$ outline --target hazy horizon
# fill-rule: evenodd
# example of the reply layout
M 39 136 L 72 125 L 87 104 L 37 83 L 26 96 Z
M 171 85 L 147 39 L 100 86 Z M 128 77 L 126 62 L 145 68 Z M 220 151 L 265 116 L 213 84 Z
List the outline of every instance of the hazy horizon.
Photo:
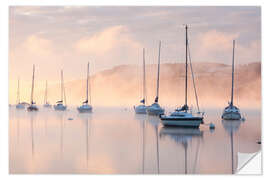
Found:
M 96 73 L 90 77 L 91 85 L 91 90 L 92 104 L 95 106 L 130 106 L 137 105 L 142 96 L 142 66 L 132 65 L 122 65 Z M 195 72 L 195 80 L 199 97 L 200 105 L 205 108 L 218 107 L 222 107 L 226 105 L 230 97 L 231 79 L 231 66 L 219 63 L 201 63 L 193 63 L 193 69 Z M 261 104 L 261 63 L 251 63 L 246 65 L 238 65 L 235 69 L 235 103 L 246 108 L 260 108 Z M 184 63 L 168 63 L 161 64 L 160 81 L 160 102 L 162 106 L 180 106 L 183 99 L 184 85 Z M 65 86 L 68 106 L 73 105 L 78 105 L 85 100 L 85 93 L 86 87 L 85 76 L 75 80 L 65 80 Z M 146 72 L 147 104 L 151 104 L 155 96 L 156 88 L 156 80 L 157 64 L 146 65 Z M 55 82 L 48 81 L 48 101 L 53 104 L 60 98 L 60 75 L 59 81 Z M 45 81 L 40 81 L 38 76 L 35 82 L 35 87 L 34 100 L 39 104 L 43 104 L 45 85 Z M 31 86 L 31 81 L 22 81 L 20 84 L 21 101 L 29 102 Z M 17 81 L 10 81 L 10 87 L 9 102 L 12 104 L 16 103 Z M 194 104 L 194 94 L 190 74 L 189 75 L 189 103 Z

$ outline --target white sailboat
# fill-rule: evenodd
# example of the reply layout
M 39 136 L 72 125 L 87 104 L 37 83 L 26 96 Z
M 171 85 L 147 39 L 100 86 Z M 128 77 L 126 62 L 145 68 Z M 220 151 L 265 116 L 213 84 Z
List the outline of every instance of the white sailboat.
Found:
M 158 115 L 156 116 L 163 114 L 164 114 L 164 109 L 158 104 L 159 92 L 159 83 L 160 67 L 160 54 L 161 44 L 161 40 L 159 43 L 159 48 L 158 63 L 158 67 L 157 82 L 157 92 L 156 96 L 155 101 L 152 105 L 148 106 L 146 110 L 148 115 Z
M 20 101 L 20 80 L 18 79 L 17 95 L 17 102 L 16 109 L 25 109 L 24 103 L 23 105 Z
M 56 104 L 55 106 L 54 104 L 54 109 L 57 111 L 65 111 L 67 107 L 66 105 L 66 101 L 65 92 L 64 85 L 63 74 L 63 70 L 61 70 L 61 100 L 57 101 Z M 63 96 L 64 96 L 65 100 L 64 102 Z M 64 104 L 65 101 L 65 106 Z
M 187 82 L 188 60 L 188 27 L 186 24 L 185 28 L 186 32 L 186 53 L 185 72 L 185 103 L 182 107 L 175 109 L 176 110 L 169 115 L 161 115 L 160 117 L 161 121 L 164 126 L 174 126 L 189 127 L 198 128 L 203 121 L 203 112 L 202 114 L 199 110 L 197 94 L 194 81 L 193 72 L 190 58 L 190 64 L 192 75 L 194 88 L 196 99 L 198 111 L 196 114 L 193 114 L 187 104 Z
M 146 114 L 147 105 L 146 107 L 145 103 L 146 105 L 146 85 L 145 70 L 145 50 L 143 47 L 143 98 L 140 102 L 141 104 L 142 102 L 142 104 L 135 107 L 134 108 L 136 114 Z
M 49 104 L 49 102 L 47 100 L 47 82 L 46 80 L 45 94 L 44 99 L 44 103 L 43 107 L 47 108 L 51 108 L 51 104 Z
M 88 61 L 87 71 L 86 86 L 86 99 L 81 106 L 80 106 L 76 109 L 80 112 L 78 113 L 91 113 L 92 111 L 92 106 L 88 104 L 88 100 L 89 102 L 88 98 L 89 94 L 89 89 L 88 91 L 89 87 L 89 63 Z M 91 102 L 90 103 L 91 105 Z
M 37 108 L 36 104 L 33 99 L 34 93 L 34 79 L 35 69 L 35 65 L 33 65 L 33 69 L 32 82 L 31 97 L 31 103 L 27 109 L 29 111 L 38 111 L 38 106 Z
M 235 44 L 235 40 L 233 40 L 233 49 L 232 66 L 232 81 L 231 98 L 231 102 L 229 102 L 229 104 L 224 110 L 222 115 L 222 119 L 227 120 L 239 120 L 241 119 L 241 115 L 240 111 L 237 107 L 233 105 L 234 86 L 234 54 Z

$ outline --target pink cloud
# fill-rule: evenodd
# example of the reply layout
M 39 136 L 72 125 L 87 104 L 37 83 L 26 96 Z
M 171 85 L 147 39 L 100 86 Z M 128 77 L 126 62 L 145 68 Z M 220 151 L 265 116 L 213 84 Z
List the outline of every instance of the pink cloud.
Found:
M 216 31 L 218 30 L 211 30 L 207 32 L 199 34 L 198 37 L 199 43 L 198 41 L 199 50 L 199 54 L 208 55 L 210 55 L 207 53 L 222 53 L 227 52 L 232 50 L 232 42 L 233 40 L 238 38 L 239 35 L 237 34 L 232 34 Z
M 116 26 L 115 26 L 107 28 L 100 32 L 98 32 L 91 36 L 85 37 L 82 38 L 75 43 L 75 47 L 78 52 L 81 53 L 86 53 L 86 54 L 90 53 L 98 55 L 104 53 L 106 53 L 114 49 L 118 49 L 119 47 L 123 47 L 130 49 L 137 49 L 141 47 L 141 44 L 135 40 L 129 35 L 129 31 L 127 27 L 120 25 Z

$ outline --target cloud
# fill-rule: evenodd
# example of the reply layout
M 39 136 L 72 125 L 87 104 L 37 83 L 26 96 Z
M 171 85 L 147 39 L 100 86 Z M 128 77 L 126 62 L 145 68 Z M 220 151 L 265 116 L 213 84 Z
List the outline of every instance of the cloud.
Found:
M 245 46 L 241 46 L 241 44 L 238 48 L 236 45 L 237 48 L 235 54 L 236 52 L 236 58 L 239 57 L 242 61 L 243 62 L 248 63 L 246 62 L 259 61 L 261 60 L 261 42 L 259 40 L 255 40 L 253 41 L 252 41 Z
M 36 76 L 41 79 L 41 73 L 43 78 L 50 78 L 57 75 L 54 74 L 63 66 L 64 54 L 58 51 L 54 41 L 47 38 L 43 37 L 39 34 L 34 34 L 27 37 L 19 43 L 15 45 L 16 44 L 11 44 L 9 52 L 9 57 L 10 69 L 10 75 L 17 78 L 19 75 L 23 79 L 29 79 L 30 81 L 31 75 L 28 73 L 32 71 L 32 64 L 36 64 Z M 43 74 L 47 72 L 50 72 L 45 75 Z
M 28 66 L 34 63 L 38 62 L 49 63 L 48 59 L 52 60 L 57 58 L 58 56 L 57 54 L 52 40 L 44 38 L 39 34 L 34 34 L 27 37 L 20 43 L 15 45 L 11 44 L 10 53 L 10 62 L 15 65 L 19 67 L 23 67 L 20 65 L 24 65 L 27 64 Z
M 40 55 L 51 55 L 53 53 L 52 42 L 50 40 L 40 37 L 37 35 L 31 35 L 24 41 L 20 48 L 24 49 L 22 50 L 24 51 L 28 51 L 26 52 Z
M 200 33 L 198 36 L 198 54 L 200 54 L 202 56 L 208 56 L 212 54 L 214 54 L 227 53 L 227 52 L 232 50 L 232 41 L 237 38 L 238 38 L 239 35 L 235 33 L 236 34 L 233 34 L 222 32 L 215 30 L 211 30 L 205 33 Z
M 260 61 L 261 56 L 260 55 L 261 50 L 260 40 L 255 40 L 244 43 L 242 43 L 240 37 L 240 33 L 230 33 L 214 30 L 210 30 L 204 33 L 199 33 L 191 42 L 191 49 L 194 49 L 193 53 L 196 59 L 203 61 L 214 61 L 212 62 L 222 61 L 227 64 L 231 63 L 232 51 L 232 43 L 234 39 L 236 41 L 235 50 L 235 56 L 238 63 L 244 64 L 256 61 Z
M 75 45 L 76 50 L 81 53 L 86 54 L 93 54 L 100 55 L 104 53 L 108 53 L 109 51 L 116 50 L 121 50 L 118 48 L 122 48 L 126 50 L 129 49 L 137 49 L 141 47 L 141 44 L 135 40 L 129 35 L 129 31 L 127 27 L 120 25 L 116 26 L 115 26 L 107 28 L 100 32 L 98 32 L 91 36 L 84 37 L 77 41 Z
M 83 76 L 82 70 L 89 60 L 93 64 L 90 72 L 95 73 L 99 71 L 123 64 L 141 64 L 142 48 L 146 48 L 146 63 L 156 63 L 158 39 L 162 41 L 161 59 L 162 63 L 169 62 L 183 62 L 178 60 L 185 56 L 184 45 L 184 30 L 180 24 L 186 23 L 187 17 L 191 27 L 190 32 L 191 54 L 194 61 L 205 61 L 231 63 L 232 39 L 236 38 L 236 63 L 246 63 L 260 61 L 260 32 L 260 8 L 248 7 L 164 7 L 123 6 L 119 7 L 111 6 L 106 7 L 94 6 L 50 6 L 46 7 L 32 6 L 10 7 L 10 62 L 9 67 L 10 79 L 15 79 L 19 76 L 23 79 L 30 79 L 32 63 L 36 63 L 37 73 L 37 80 L 44 79 L 58 81 L 59 77 L 59 69 L 64 69 L 65 75 L 65 80 L 78 79 Z

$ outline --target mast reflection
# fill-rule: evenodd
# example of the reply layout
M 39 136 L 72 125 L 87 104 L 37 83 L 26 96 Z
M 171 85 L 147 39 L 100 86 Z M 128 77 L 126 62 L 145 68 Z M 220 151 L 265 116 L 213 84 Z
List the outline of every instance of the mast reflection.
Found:
M 86 144 L 85 142 L 86 146 L 86 158 L 85 156 L 86 162 L 86 167 L 88 170 L 89 164 L 89 152 L 90 148 L 89 147 L 90 131 L 90 123 L 91 115 L 89 114 L 84 114 L 80 113 L 79 115 L 78 113 L 78 117 L 82 120 L 82 122 L 85 127 L 85 138 Z
M 30 118 L 30 122 L 31 136 L 31 150 L 32 160 L 34 159 L 35 153 L 35 141 L 34 137 L 35 131 L 34 133 L 35 127 L 35 122 L 36 112 L 32 112 L 34 113 L 29 113 Z
M 234 134 L 239 130 L 241 123 L 241 121 L 239 120 L 222 120 L 222 124 L 227 133 L 230 135 L 231 152 L 231 170 L 233 175 L 235 173 L 234 160 L 234 143 L 233 138 L 234 140 Z
M 203 136 L 203 132 L 199 129 L 175 127 L 162 127 L 160 131 L 160 135 L 161 139 L 167 137 L 169 138 L 177 144 L 179 144 L 183 146 L 185 155 L 184 158 L 185 168 L 184 173 L 187 174 L 188 174 L 188 158 L 187 160 L 188 146 L 189 142 L 193 139 L 196 138 L 198 139 L 198 143 L 195 160 L 194 165 L 194 170 L 196 165 L 198 157 L 200 140 L 201 140 Z
M 157 158 L 156 156 L 157 162 L 157 171 L 158 175 L 160 173 L 160 169 L 159 154 L 159 142 L 158 129 L 160 122 L 160 121 L 159 117 L 155 116 L 147 116 L 147 122 L 153 127 L 154 127 L 156 139 L 156 154 Z
M 147 116 L 143 114 L 135 114 L 135 119 L 139 121 L 140 127 L 141 129 L 142 127 L 142 138 L 141 136 L 142 140 L 142 174 L 146 173 L 144 172 L 145 156 L 145 122 L 147 118 Z

